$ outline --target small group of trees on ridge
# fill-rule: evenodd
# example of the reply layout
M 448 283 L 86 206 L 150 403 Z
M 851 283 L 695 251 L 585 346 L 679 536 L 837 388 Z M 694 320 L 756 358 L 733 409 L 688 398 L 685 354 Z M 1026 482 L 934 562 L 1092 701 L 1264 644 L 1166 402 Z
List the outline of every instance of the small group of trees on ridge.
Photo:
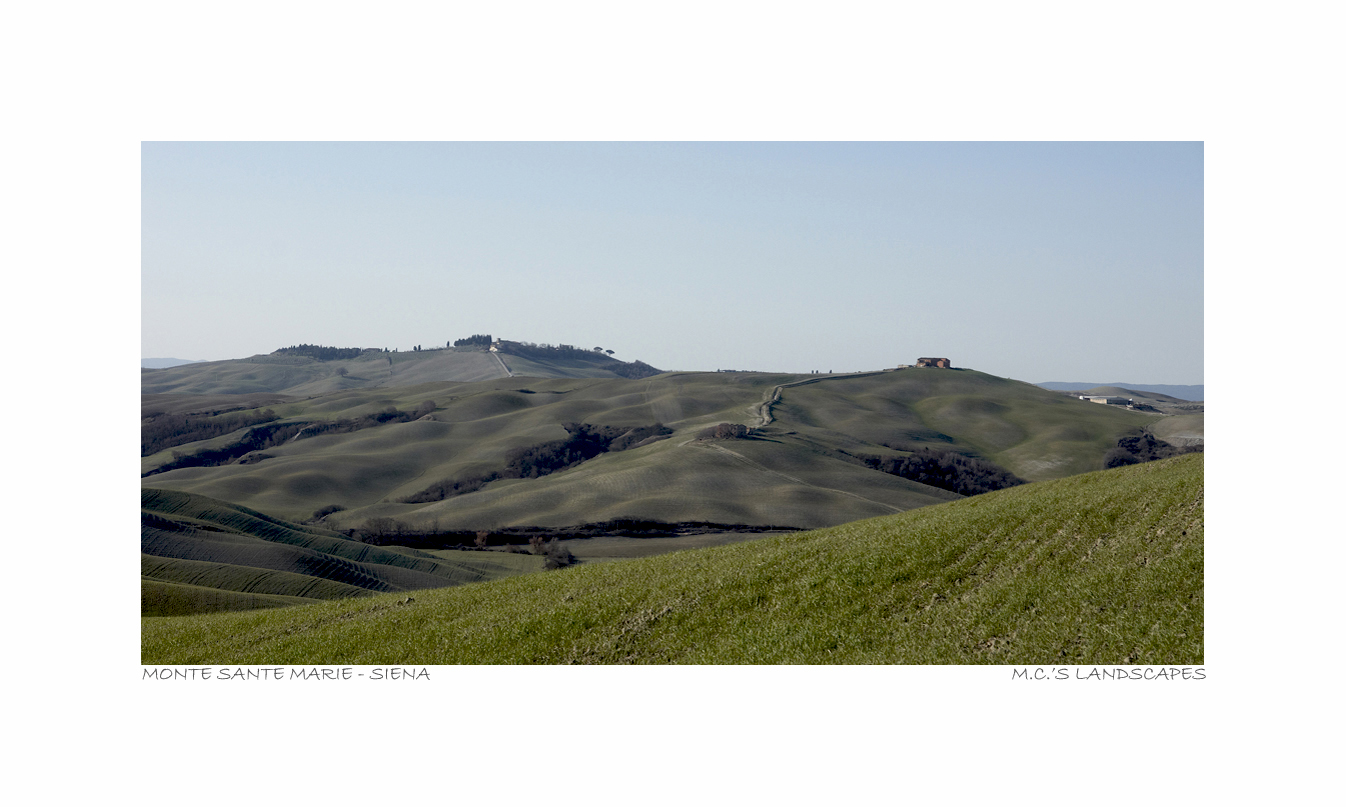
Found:
M 273 355 L 277 354 L 303 356 L 322 361 L 327 361 L 353 359 L 361 355 L 367 349 L 361 348 L 342 348 L 305 344 L 281 348 L 274 351 Z
M 475 334 L 469 337 L 452 341 L 452 346 L 458 347 L 469 346 L 483 346 L 487 347 L 492 344 L 493 340 L 491 334 Z
M 659 423 L 635 428 L 603 426 L 572 422 L 560 424 L 568 433 L 568 438 L 515 449 L 507 453 L 505 468 L 473 476 L 442 480 L 400 501 L 404 503 L 425 503 L 473 492 L 498 479 L 530 479 L 549 474 L 578 464 L 603 453 L 621 451 L 670 434 L 672 430 Z

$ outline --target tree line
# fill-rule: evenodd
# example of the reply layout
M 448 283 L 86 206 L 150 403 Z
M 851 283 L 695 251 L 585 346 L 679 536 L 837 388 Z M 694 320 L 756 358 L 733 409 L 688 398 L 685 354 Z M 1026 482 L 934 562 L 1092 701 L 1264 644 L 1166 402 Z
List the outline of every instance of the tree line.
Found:
M 672 430 L 660 423 L 635 428 L 606 426 L 569 422 L 560 425 L 569 433 L 567 438 L 510 450 L 503 468 L 482 474 L 439 481 L 418 492 L 400 500 L 404 503 L 427 503 L 476 491 L 499 479 L 531 479 L 571 467 L 606 452 L 622 451 L 636 446 L 648 440 L 672 434 Z
M 221 436 L 249 426 L 270 422 L 279 419 L 270 408 L 257 412 L 238 412 L 215 416 L 203 414 L 174 414 L 156 413 L 142 419 L 142 458 L 172 447 Z
M 342 348 L 305 344 L 295 346 L 285 347 L 273 351 L 273 355 L 280 354 L 303 356 L 322 361 L 342 360 L 355 358 L 361 355 L 366 349 L 362 348 Z
M 456 347 L 471 346 L 480 346 L 489 347 L 493 341 L 491 334 L 475 334 L 469 337 L 452 341 L 452 345 Z
M 425 400 L 413 411 L 401 411 L 391 406 L 379 412 L 353 418 L 330 421 L 295 421 L 260 426 L 250 429 L 238 440 L 222 447 L 208 448 L 189 454 L 174 451 L 172 461 L 146 472 L 143 477 L 187 467 L 210 467 L 232 463 L 251 453 L 280 445 L 292 439 L 304 439 L 328 433 L 346 433 L 389 423 L 400 423 L 418 419 L 436 409 L 434 400 Z M 273 414 L 268 422 L 276 420 Z M 266 457 L 255 457 L 259 460 Z
M 301 422 L 273 423 L 252 428 L 239 440 L 223 447 L 206 449 L 190 454 L 183 454 L 174 450 L 172 460 L 143 474 L 147 476 L 187 467 L 209 467 L 228 464 L 252 452 L 282 444 L 295 436 L 305 424 Z
M 379 516 L 368 519 L 360 527 L 342 530 L 347 536 L 370 545 L 396 545 L 424 549 L 463 549 L 516 546 L 525 543 L 532 545 L 558 538 L 563 540 L 615 535 L 647 537 L 667 537 L 683 535 L 730 532 L 749 533 L 800 531 L 805 528 L 779 525 L 754 525 L 699 521 L 668 522 L 651 519 L 624 518 L 564 527 L 515 526 L 486 530 L 442 530 L 437 521 L 427 526 L 416 526 L 392 517 Z M 346 508 L 333 504 L 315 511 L 315 519 Z
M 307 423 L 301 432 L 297 435 L 300 440 L 324 434 L 333 434 L 348 433 L 388 423 L 401 423 L 419 419 L 435 410 L 436 404 L 432 399 L 421 402 L 413 411 L 403 411 L 390 406 L 381 411 L 354 418 L 341 419 L 330 421 L 312 421 Z

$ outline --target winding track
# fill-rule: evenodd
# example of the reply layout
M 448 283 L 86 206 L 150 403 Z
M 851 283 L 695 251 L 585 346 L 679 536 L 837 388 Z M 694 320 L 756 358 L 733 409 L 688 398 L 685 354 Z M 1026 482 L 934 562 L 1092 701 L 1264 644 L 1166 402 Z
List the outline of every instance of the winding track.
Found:
M 857 373 L 828 375 L 813 377 L 799 381 L 782 384 L 775 386 L 770 394 L 761 402 L 752 406 L 747 411 L 760 422 L 753 424 L 753 428 L 760 428 L 770 424 L 774 419 L 771 412 L 771 407 L 780 401 L 781 391 L 785 388 L 805 385 L 831 379 L 850 378 L 858 378 L 881 374 L 883 370 Z
M 897 512 L 903 512 L 902 508 L 870 499 L 848 491 L 814 484 L 799 478 L 773 469 L 746 457 L 739 453 L 713 442 L 702 442 L 699 446 L 726 454 L 756 470 L 777 476 L 800 485 L 843 495 Z M 885 371 L 871 371 L 848 374 L 838 374 L 812 377 L 797 381 L 776 385 L 764 400 L 748 408 L 748 412 L 759 421 L 752 428 L 760 428 L 773 422 L 771 407 L 780 401 L 783 388 L 801 386 L 831 379 L 867 377 L 880 374 Z M 682 447 L 699 441 L 694 438 L 683 442 Z

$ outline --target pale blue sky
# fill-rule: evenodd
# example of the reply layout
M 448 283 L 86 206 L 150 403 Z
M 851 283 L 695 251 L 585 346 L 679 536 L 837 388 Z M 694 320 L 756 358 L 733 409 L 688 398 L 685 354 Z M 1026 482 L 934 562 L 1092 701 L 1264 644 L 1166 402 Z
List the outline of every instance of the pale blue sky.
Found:
M 1203 146 L 1199 143 L 477 143 L 306 144 L 148 143 L 143 146 L 143 356 L 212 359 L 241 358 L 296 343 L 410 349 L 482 332 L 509 339 L 606 347 L 664 369 L 851 370 L 884 368 L 925 356 L 949 356 L 955 364 L 1027 381 L 1063 380 L 1203 384 Z

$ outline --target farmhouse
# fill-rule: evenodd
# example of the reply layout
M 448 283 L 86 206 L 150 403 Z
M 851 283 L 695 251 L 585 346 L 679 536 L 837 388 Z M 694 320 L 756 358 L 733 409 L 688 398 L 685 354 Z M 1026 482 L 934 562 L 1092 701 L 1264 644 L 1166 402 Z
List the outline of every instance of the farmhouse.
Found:
M 918 358 L 916 367 L 927 367 L 948 368 L 952 367 L 948 358 Z
M 1111 396 L 1098 396 L 1080 395 L 1080 399 L 1102 404 L 1121 405 L 1131 405 L 1134 399 Z

